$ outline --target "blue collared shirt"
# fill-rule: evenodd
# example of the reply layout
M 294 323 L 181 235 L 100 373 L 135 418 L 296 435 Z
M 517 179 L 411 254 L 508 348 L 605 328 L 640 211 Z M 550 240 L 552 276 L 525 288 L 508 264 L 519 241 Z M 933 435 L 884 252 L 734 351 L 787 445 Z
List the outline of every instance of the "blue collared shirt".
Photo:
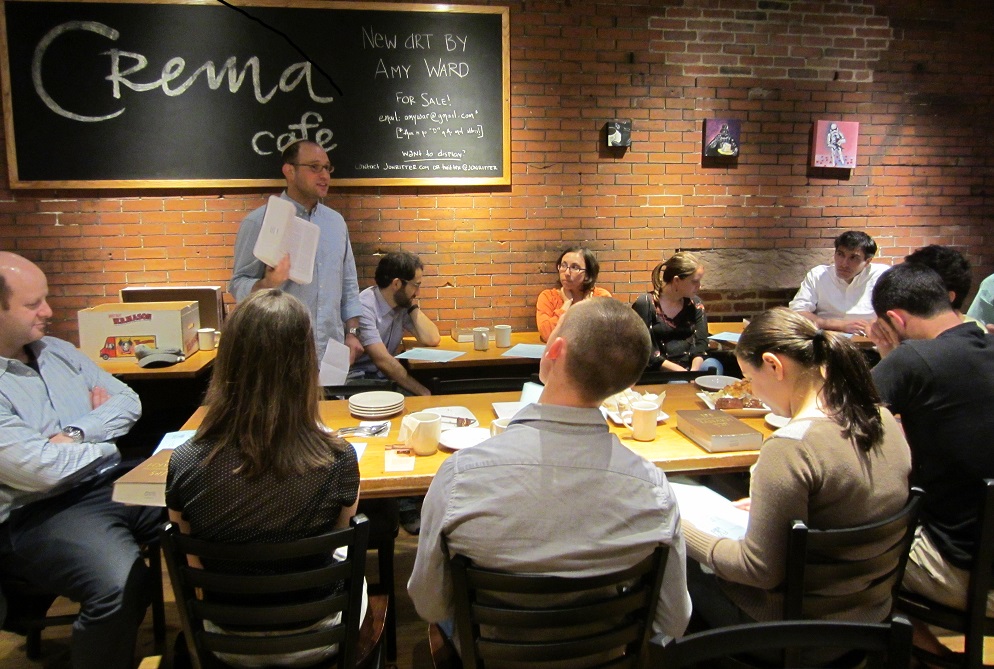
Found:
M 126 385 L 105 372 L 68 342 L 51 337 L 44 338 L 27 346 L 36 359 L 39 371 L 17 360 L 0 357 L 0 522 L 6 521 L 11 511 L 34 501 L 59 494 L 80 482 L 108 470 L 120 461 L 120 454 L 112 440 L 128 432 L 142 413 L 138 395 Z M 48 439 L 70 425 L 80 428 L 86 437 L 83 443 L 52 443 Z M 97 409 L 92 408 L 91 390 L 102 386 L 111 397 Z
M 391 354 L 396 354 L 403 338 L 404 332 L 414 332 L 414 320 L 404 307 L 391 307 L 383 297 L 379 289 L 374 285 L 362 291 L 359 296 L 362 312 L 360 319 L 360 341 L 365 347 L 382 342 Z M 379 371 L 368 354 L 364 353 L 353 365 L 352 370 L 371 373 Z
M 318 225 L 320 233 L 316 255 L 313 280 L 310 284 L 298 284 L 289 280 L 282 286 L 283 290 L 301 300 L 309 310 L 314 330 L 317 356 L 322 357 L 330 339 L 344 343 L 346 321 L 361 315 L 356 267 L 345 220 L 339 213 L 319 203 L 310 212 L 290 198 L 285 191 L 279 197 L 295 205 L 297 216 Z M 242 222 L 235 242 L 233 274 L 228 290 L 239 303 L 250 294 L 253 286 L 265 273 L 265 264 L 254 256 L 253 251 L 261 229 L 267 207 L 263 206 L 250 213 Z

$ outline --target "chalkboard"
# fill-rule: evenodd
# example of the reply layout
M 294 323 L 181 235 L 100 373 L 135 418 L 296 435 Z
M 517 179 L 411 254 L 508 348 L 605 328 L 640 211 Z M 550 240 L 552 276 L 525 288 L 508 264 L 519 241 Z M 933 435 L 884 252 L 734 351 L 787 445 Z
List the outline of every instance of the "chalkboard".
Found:
M 59 2 L 22 0 L 3 2 L 0 51 L 8 163 L 12 188 L 193 187 L 266 186 L 282 184 L 279 154 L 285 145 L 304 136 L 326 147 L 334 167 L 333 186 L 479 184 L 510 184 L 508 8 L 448 5 L 300 2 L 291 7 L 239 2 L 239 10 L 222 4 L 170 2 Z

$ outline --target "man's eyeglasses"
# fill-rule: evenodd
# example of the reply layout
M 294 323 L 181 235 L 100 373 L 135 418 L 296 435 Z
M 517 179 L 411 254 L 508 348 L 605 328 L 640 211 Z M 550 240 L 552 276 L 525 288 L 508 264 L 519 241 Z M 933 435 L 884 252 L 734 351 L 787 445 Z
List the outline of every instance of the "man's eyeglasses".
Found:
M 332 164 L 309 163 L 306 164 L 291 164 L 297 167 L 301 167 L 309 169 L 313 174 L 320 174 L 326 171 L 329 175 L 333 173 L 335 168 Z
M 566 263 L 561 263 L 557 266 L 560 272 L 566 272 L 574 274 L 585 272 L 587 269 L 575 264 L 571 265 L 567 265 Z
M 401 279 L 401 280 L 404 285 L 408 285 L 408 284 L 412 285 L 415 289 L 420 289 L 421 285 L 422 282 L 414 282 L 411 280 L 407 280 Z

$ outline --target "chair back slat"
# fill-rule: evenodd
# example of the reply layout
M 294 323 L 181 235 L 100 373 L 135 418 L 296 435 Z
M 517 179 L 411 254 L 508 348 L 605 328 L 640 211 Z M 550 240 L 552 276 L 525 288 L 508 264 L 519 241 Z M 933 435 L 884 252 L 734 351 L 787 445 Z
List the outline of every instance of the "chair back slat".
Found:
M 885 623 L 858 623 L 831 621 L 786 621 L 755 623 L 726 627 L 689 635 L 677 640 L 654 639 L 650 645 L 648 667 L 655 669 L 680 669 L 697 666 L 708 667 L 750 666 L 735 660 L 735 656 L 763 651 L 810 650 L 835 649 L 866 652 L 886 656 L 886 663 L 871 665 L 891 669 L 907 669 L 910 661 L 912 626 L 906 618 L 897 616 Z
M 886 597 L 887 591 L 893 597 L 902 579 L 921 504 L 922 490 L 913 487 L 907 503 L 898 513 L 880 521 L 852 528 L 824 530 L 809 529 L 802 521 L 794 521 L 789 531 L 785 576 L 783 618 L 787 620 L 822 617 L 848 608 L 847 600 L 873 596 Z M 853 583 L 852 589 L 839 588 L 846 583 Z M 876 545 L 886 541 L 886 547 L 880 548 Z
M 479 624 L 506 627 L 533 628 L 537 626 L 548 627 L 561 627 L 579 625 L 596 618 L 620 617 L 646 609 L 649 594 L 640 589 L 634 592 L 626 592 L 618 596 L 570 606 L 529 609 L 511 608 L 503 606 L 472 603 L 472 611 L 474 618 Z
M 366 550 L 368 539 L 368 520 L 361 513 L 352 519 L 349 528 L 319 536 L 278 544 L 228 544 L 209 542 L 182 534 L 175 525 L 167 524 L 160 536 L 191 661 L 195 668 L 220 666 L 214 652 L 248 655 L 270 655 L 324 648 L 337 644 L 337 667 L 354 667 L 359 632 Z M 189 567 L 188 559 L 192 556 L 200 559 L 204 569 Z M 331 556 L 339 549 L 347 548 L 347 557 L 339 561 Z
M 230 605 L 198 600 L 192 604 L 198 617 L 209 620 L 222 627 L 229 626 L 240 627 L 258 625 L 260 620 L 267 621 L 268 626 L 288 626 L 296 624 L 314 622 L 348 609 L 350 595 L 346 592 L 315 601 L 298 604 L 284 604 L 273 606 Z
M 453 578 L 456 632 L 461 646 L 463 667 L 467 669 L 524 666 L 534 667 L 546 662 L 577 661 L 577 666 L 604 667 L 636 666 L 647 648 L 669 548 L 661 545 L 637 564 L 610 574 L 573 578 L 499 572 L 474 567 L 466 557 L 456 555 L 450 560 Z

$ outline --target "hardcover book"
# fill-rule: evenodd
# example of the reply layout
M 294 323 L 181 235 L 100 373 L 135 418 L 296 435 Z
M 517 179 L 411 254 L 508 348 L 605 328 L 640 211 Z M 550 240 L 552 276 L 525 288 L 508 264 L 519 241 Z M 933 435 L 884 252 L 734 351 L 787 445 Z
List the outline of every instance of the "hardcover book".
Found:
M 763 439 L 762 433 L 746 424 L 741 420 L 720 410 L 677 410 L 677 429 L 709 452 L 717 452 L 760 449 Z
M 116 480 L 113 487 L 112 499 L 117 502 L 127 504 L 150 506 L 165 507 L 165 488 L 169 459 L 172 453 L 172 449 L 163 449 Z

